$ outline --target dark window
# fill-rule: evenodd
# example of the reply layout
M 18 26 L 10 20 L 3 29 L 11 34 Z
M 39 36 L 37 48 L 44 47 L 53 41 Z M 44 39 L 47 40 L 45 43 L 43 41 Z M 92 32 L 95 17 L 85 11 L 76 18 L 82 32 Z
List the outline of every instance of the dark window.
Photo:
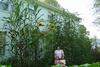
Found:
M 4 10 L 8 10 L 8 3 L 3 3 L 5 2 L 0 1 L 0 9 Z

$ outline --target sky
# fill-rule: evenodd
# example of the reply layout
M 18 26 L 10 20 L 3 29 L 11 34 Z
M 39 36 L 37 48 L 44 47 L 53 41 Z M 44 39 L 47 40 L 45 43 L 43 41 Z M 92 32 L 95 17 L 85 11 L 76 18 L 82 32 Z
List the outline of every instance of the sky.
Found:
M 98 30 L 99 28 L 93 23 L 95 19 L 94 12 L 96 11 L 93 9 L 94 1 L 95 0 L 57 0 L 60 5 L 64 8 L 69 10 L 71 13 L 75 13 L 76 12 L 80 15 L 78 16 L 82 18 L 82 24 L 84 24 L 84 25 L 87 29 L 87 31 L 90 31 L 90 37 L 94 37 L 95 36 L 100 39 L 100 31 Z

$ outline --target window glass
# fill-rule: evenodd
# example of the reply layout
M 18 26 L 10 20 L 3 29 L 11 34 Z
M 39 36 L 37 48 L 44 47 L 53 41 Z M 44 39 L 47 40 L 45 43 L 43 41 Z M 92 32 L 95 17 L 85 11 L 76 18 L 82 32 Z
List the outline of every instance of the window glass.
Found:
M 0 0 L 0 9 L 4 10 L 8 10 L 8 3 L 7 2 L 3 2 L 3 0 Z

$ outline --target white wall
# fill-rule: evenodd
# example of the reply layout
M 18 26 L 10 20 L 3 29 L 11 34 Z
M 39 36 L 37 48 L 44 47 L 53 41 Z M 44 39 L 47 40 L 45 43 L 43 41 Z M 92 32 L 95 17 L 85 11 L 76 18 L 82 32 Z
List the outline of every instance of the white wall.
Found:
M 2 17 L 8 17 L 9 16 L 9 12 L 7 11 L 3 11 L 5 10 L 0 9 L 0 31 L 4 31 L 3 28 L 5 22 L 1 20 L 4 18 Z M 5 56 L 0 57 L 0 62 L 3 58 L 4 60 L 7 59 L 7 55 L 9 57 L 10 56 L 9 53 L 8 48 L 10 47 L 6 46 L 5 47 L 4 52 L 5 50 L 4 55 Z M 9 40 L 5 35 L 6 39 L 7 38 L 5 42 Z
M 0 8 L 0 30 L 1 32 L 3 27 L 4 21 L 2 21 L 3 17 L 8 17 L 9 16 L 9 12 L 7 11 L 1 10 Z

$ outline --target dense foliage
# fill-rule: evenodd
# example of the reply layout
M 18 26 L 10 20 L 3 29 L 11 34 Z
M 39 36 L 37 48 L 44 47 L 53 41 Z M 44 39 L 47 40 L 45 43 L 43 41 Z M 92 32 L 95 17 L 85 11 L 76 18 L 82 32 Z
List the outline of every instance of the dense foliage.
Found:
M 48 18 L 48 22 L 46 26 L 44 27 L 44 26 L 41 22 L 43 15 L 40 15 L 41 9 L 39 9 L 37 4 L 35 2 L 31 2 L 30 0 L 23 1 L 25 0 L 12 0 L 12 2 L 13 6 L 11 15 L 4 20 L 6 23 L 4 27 L 7 31 L 8 36 L 10 40 L 11 50 L 12 55 L 12 59 L 10 63 L 15 67 L 48 67 L 54 64 L 54 50 L 59 46 L 63 49 L 65 53 L 65 57 L 67 65 L 79 64 L 88 63 L 86 62 L 90 63 L 93 62 L 91 50 L 91 41 L 88 37 L 87 35 L 86 28 L 82 25 L 79 24 L 79 23 L 81 19 L 76 16 L 75 15 L 68 12 L 68 13 L 64 11 L 63 14 L 61 14 L 53 13 L 49 14 Z M 45 29 L 45 31 L 41 31 L 41 26 L 43 26 Z M 45 20 L 44 23 L 46 23 Z M 32 8 L 30 7 L 32 6 Z M 30 5 L 31 3 L 31 6 Z
M 93 6 L 95 11 L 94 14 L 95 17 L 94 24 L 98 26 L 100 25 L 100 18 L 99 20 L 100 16 L 99 17 L 100 9 L 100 0 L 94 0 L 94 6 Z
M 59 46 L 63 49 L 65 53 L 65 57 L 67 65 L 80 64 L 86 63 L 89 62 L 89 63 L 93 62 L 93 59 L 91 49 L 91 38 L 90 40 L 87 36 L 86 29 L 83 25 L 79 25 L 79 20 L 80 20 L 79 18 L 75 19 L 77 18 L 72 18 L 72 16 L 68 15 L 63 15 L 65 16 L 61 15 L 62 16 L 54 15 L 54 14 L 50 16 L 50 25 L 53 27 L 50 29 L 51 31 L 47 33 L 49 33 L 46 39 L 46 42 L 50 42 L 45 45 L 47 46 L 46 49 L 47 47 L 46 52 L 48 53 L 45 53 L 45 56 L 43 60 L 44 60 L 42 64 L 44 63 L 44 65 L 48 65 L 44 67 L 47 67 L 49 64 L 49 67 L 52 63 L 53 65 L 54 59 L 54 50 L 55 50 L 57 46 Z
M 59 5 L 57 1 L 55 0 L 44 0 L 45 2 L 56 7 L 59 7 Z
M 99 15 L 100 13 L 100 0 L 94 0 L 94 5 L 95 13 L 94 11 L 95 17 L 94 23 L 98 28 L 99 31 L 100 22 L 100 18 L 99 20 L 100 17 Z M 99 44 L 98 45 L 97 40 L 99 40 L 99 38 L 94 37 L 93 40 L 95 48 L 94 50 L 93 48 L 94 57 L 95 55 L 96 62 L 100 62 L 100 47 L 98 46 Z

